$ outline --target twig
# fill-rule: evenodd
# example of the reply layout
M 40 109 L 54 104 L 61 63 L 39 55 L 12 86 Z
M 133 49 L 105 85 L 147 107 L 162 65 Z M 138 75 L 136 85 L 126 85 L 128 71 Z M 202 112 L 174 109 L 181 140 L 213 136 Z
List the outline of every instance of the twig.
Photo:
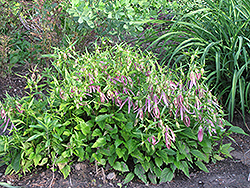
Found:
M 71 178 L 69 173 L 69 179 L 70 185 L 72 188 L 72 183 Z
M 54 167 L 56 159 L 56 155 L 55 158 L 55 159 L 52 166 L 53 171 L 52 169 L 53 173 L 52 178 L 50 185 L 49 184 L 48 188 L 51 188 L 52 184 L 54 180 L 55 173 L 54 172 Z
M 108 183 L 107 182 L 106 177 L 103 166 L 101 169 L 102 169 L 103 181 L 104 184 Z

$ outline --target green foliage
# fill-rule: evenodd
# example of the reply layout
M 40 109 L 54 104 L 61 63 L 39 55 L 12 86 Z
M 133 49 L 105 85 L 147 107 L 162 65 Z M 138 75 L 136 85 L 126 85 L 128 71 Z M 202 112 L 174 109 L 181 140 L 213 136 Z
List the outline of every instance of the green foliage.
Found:
M 218 1 L 204 0 L 199 7 L 183 15 L 171 20 L 155 20 L 155 23 L 168 24 L 163 33 L 162 30 L 159 38 L 157 31 L 147 38 L 146 41 L 153 41 L 151 46 L 155 45 L 155 48 L 165 48 L 163 61 L 168 66 L 183 61 L 181 62 L 199 57 L 199 63 L 205 66 L 207 73 L 209 86 L 218 97 L 221 103 L 228 107 L 229 117 L 232 121 L 235 108 L 240 108 L 244 117 L 246 107 L 249 111 L 249 71 L 248 71 L 250 60 L 250 43 L 249 34 L 250 36 L 249 23 L 250 19 L 249 15 L 250 7 L 249 8 L 250 0 L 222 0 Z
M 46 166 L 53 169 L 59 169 L 66 179 L 71 170 L 71 165 L 76 159 L 80 161 L 87 160 L 105 166 L 108 162 L 112 168 L 122 173 L 127 174 L 124 183 L 129 182 L 136 176 L 145 183 L 151 182 L 155 183 L 171 181 L 176 171 L 182 171 L 189 177 L 189 168 L 196 166 L 202 170 L 207 171 L 205 164 L 211 160 L 215 161 L 230 156 L 231 146 L 222 144 L 223 137 L 231 134 L 224 129 L 225 120 L 221 118 L 222 114 L 221 109 L 203 83 L 202 68 L 190 66 L 188 71 L 184 72 L 182 67 L 175 70 L 161 68 L 150 54 L 144 54 L 125 47 L 117 45 L 111 48 L 101 49 L 97 48 L 93 53 L 85 53 L 81 55 L 75 52 L 73 46 L 66 49 L 62 50 L 56 49 L 53 55 L 48 55 L 55 60 L 51 63 L 56 70 L 51 71 L 47 68 L 42 74 L 35 70 L 28 80 L 30 91 L 28 96 L 18 99 L 7 97 L 4 104 L 1 104 L 1 124 L 9 134 L 0 136 L 0 152 L 2 164 L 7 163 L 6 173 L 21 172 L 25 173 L 38 166 Z M 47 85 L 40 84 L 41 79 L 46 77 Z M 231 131 L 241 132 L 242 130 L 232 127 Z
M 119 37 L 123 37 L 122 35 L 126 32 L 136 37 L 137 31 L 143 31 L 142 23 L 138 22 L 144 19 L 152 19 L 157 18 L 158 14 L 162 11 L 168 8 L 169 3 L 165 0 L 150 1 L 146 0 L 121 0 L 109 1 L 105 0 L 97 1 L 98 0 L 91 1 L 87 1 L 75 0 L 71 2 L 71 7 L 67 11 L 80 25 L 81 28 L 90 31 L 94 32 L 98 35 L 102 37 L 108 35 L 116 35 Z

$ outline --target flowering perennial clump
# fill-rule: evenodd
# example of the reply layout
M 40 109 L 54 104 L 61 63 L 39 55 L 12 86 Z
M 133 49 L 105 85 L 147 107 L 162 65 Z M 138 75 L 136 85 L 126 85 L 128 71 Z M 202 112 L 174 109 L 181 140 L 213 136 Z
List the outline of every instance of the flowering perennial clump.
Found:
M 189 128 L 191 123 L 198 127 L 197 133 L 199 142 L 203 141 L 203 136 L 204 130 L 208 130 L 209 134 L 216 133 L 215 125 L 222 127 L 222 122 L 219 116 L 218 116 L 220 109 L 216 101 L 211 94 L 200 82 L 203 73 L 203 69 L 191 69 L 186 77 L 179 77 L 173 72 L 164 69 L 159 66 L 158 67 L 147 59 L 146 62 L 134 61 L 131 57 L 125 62 L 113 61 L 109 59 L 105 60 L 98 60 L 97 58 L 93 64 L 89 63 L 83 64 L 77 61 L 76 69 L 81 70 L 74 73 L 75 85 L 69 88 L 71 94 L 67 96 L 75 99 L 77 108 L 86 104 L 85 100 L 89 97 L 94 98 L 95 93 L 101 104 L 107 103 L 111 103 L 118 107 L 119 110 L 124 110 L 128 114 L 132 113 L 136 114 L 135 118 L 141 120 L 142 122 L 146 119 L 153 120 L 155 126 L 158 126 L 162 131 L 166 146 L 169 150 L 171 143 L 175 141 L 175 129 L 172 124 L 182 124 Z M 154 145 L 157 144 L 155 136 L 150 136 L 148 140 Z M 173 119 L 171 124 L 166 123 L 166 112 Z M 61 91 L 60 95 L 63 100 L 67 101 L 67 97 L 62 93 L 68 93 Z M 182 75 L 184 74 L 181 70 L 179 73 Z M 191 122 L 190 118 L 196 120 Z M 83 85 L 86 87 L 81 87 Z
M 29 80 L 30 95 L 19 100 L 11 98 L 1 106 L 1 126 L 5 125 L 4 130 L 6 130 L 11 122 L 12 134 L 5 136 L 0 134 L 0 153 L 11 171 L 21 171 L 25 172 L 36 166 L 58 167 L 66 179 L 70 172 L 72 160 L 88 160 L 104 166 L 108 163 L 112 168 L 123 173 L 127 173 L 123 183 L 125 184 L 133 179 L 135 175 L 145 183 L 151 182 L 155 184 L 172 180 L 177 169 L 183 171 L 185 175 L 189 176 L 189 168 L 195 166 L 206 172 L 209 172 L 203 162 L 220 160 L 225 156 L 229 156 L 232 149 L 229 144 L 222 144 L 223 137 L 229 135 L 231 130 L 242 131 L 236 128 L 224 130 L 225 122 L 221 109 L 216 100 L 203 83 L 204 79 L 203 68 L 196 66 L 188 66 L 174 70 L 167 69 L 159 65 L 150 54 L 142 54 L 118 45 L 101 51 L 97 49 L 94 53 L 86 53 L 81 56 L 74 52 L 72 46 L 64 51 L 56 49 L 52 63 L 56 71 Z M 43 85 L 36 86 L 45 76 L 47 83 L 47 92 L 41 92 Z

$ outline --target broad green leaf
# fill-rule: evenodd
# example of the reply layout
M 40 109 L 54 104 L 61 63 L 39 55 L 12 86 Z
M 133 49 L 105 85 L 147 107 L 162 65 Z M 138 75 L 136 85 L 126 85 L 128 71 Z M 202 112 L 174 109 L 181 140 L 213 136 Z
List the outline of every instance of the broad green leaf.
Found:
M 142 166 L 147 173 L 148 171 L 148 170 L 150 167 L 150 163 L 149 162 L 145 160 L 142 164 Z
M 71 170 L 69 165 L 66 165 L 61 169 L 60 170 L 63 174 L 65 180 L 67 178 Z
M 133 139 L 128 140 L 125 144 L 125 145 L 128 150 L 128 154 L 129 154 L 136 150 L 137 149 L 136 145 L 137 147 L 137 142 Z
M 80 126 L 82 133 L 86 136 L 89 132 L 90 134 L 91 126 L 89 124 L 83 121 L 80 122 Z
M 206 161 L 206 158 L 203 153 L 198 150 L 191 150 L 191 153 L 196 157 L 202 160 Z
M 168 168 L 164 168 L 162 172 L 161 171 L 160 183 L 170 182 L 173 178 L 174 176 L 173 172 Z
M 100 128 L 99 130 L 98 128 L 94 130 L 92 134 L 93 137 L 97 136 L 101 136 L 102 135 L 102 131 L 101 133 Z
M 151 183 L 156 184 L 157 184 L 157 182 L 156 177 L 157 179 L 156 175 L 151 172 L 149 172 L 148 175 L 148 177 Z
M 136 164 L 134 171 L 134 172 L 138 177 L 140 179 L 146 184 L 147 184 L 147 178 L 145 174 L 145 170 L 143 168 L 140 164 Z
M 219 161 L 224 160 L 224 158 L 218 155 L 214 155 L 214 158 Z
M 30 137 L 27 141 L 27 142 L 37 139 L 39 137 L 44 135 L 46 133 L 40 133 L 42 134 L 37 134 Z
M 127 122 L 127 119 L 123 116 L 125 115 L 121 113 L 117 113 L 112 117 L 118 121 L 123 122 Z
M 245 133 L 244 130 L 237 126 L 233 126 L 229 128 L 231 129 L 227 130 L 235 133 L 242 134 L 243 134 L 248 136 L 249 135 Z
M 129 169 L 126 163 L 122 162 L 121 163 L 121 171 L 124 172 L 128 172 L 129 170 Z
M 169 155 L 176 155 L 176 152 L 174 150 L 170 149 L 164 149 L 165 152 Z
M 14 160 L 13 158 L 11 164 L 13 169 L 17 172 L 20 170 L 21 166 L 20 167 L 21 154 L 20 152 L 16 153 L 15 157 L 14 158 Z
M 136 158 L 140 161 L 143 162 L 144 161 L 144 157 L 142 153 L 138 150 L 135 150 L 132 154 L 131 152 L 131 156 Z
M 116 170 L 121 171 L 122 171 L 121 164 L 120 162 L 116 161 L 112 167 Z
M 220 148 L 221 153 L 231 158 L 233 157 L 230 155 L 230 153 L 231 151 L 235 149 L 229 146 L 231 146 L 231 143 L 227 143 L 229 144 L 223 144 Z
M 34 161 L 34 165 L 37 166 L 42 158 L 43 157 L 39 154 L 36 154 L 33 160 Z
M 165 163 L 168 164 L 169 162 L 169 158 L 167 153 L 163 150 L 160 150 L 156 152 L 157 155 L 162 158 Z
M 116 148 L 116 153 L 118 156 L 118 158 L 120 158 L 124 156 L 126 151 L 126 149 L 125 148 L 121 149 L 122 148 Z
M 203 165 L 205 164 L 200 161 L 196 161 L 195 163 L 199 168 L 205 172 L 209 173 L 209 172 L 205 165 Z
M 98 138 L 94 144 L 93 144 L 92 148 L 95 148 L 103 146 L 106 144 L 106 139 L 104 138 Z
M 133 180 L 134 176 L 134 173 L 131 172 L 127 174 L 124 180 L 123 184 L 126 184 Z
M 105 115 L 100 115 L 95 118 L 95 121 L 98 122 L 104 121 L 106 119 L 114 115 L 112 114 L 103 114 Z
M 158 157 L 156 157 L 155 160 L 155 164 L 160 168 L 163 163 L 163 162 L 162 158 Z
M 186 161 L 181 161 L 180 169 L 183 171 L 185 175 L 189 177 L 189 167 Z

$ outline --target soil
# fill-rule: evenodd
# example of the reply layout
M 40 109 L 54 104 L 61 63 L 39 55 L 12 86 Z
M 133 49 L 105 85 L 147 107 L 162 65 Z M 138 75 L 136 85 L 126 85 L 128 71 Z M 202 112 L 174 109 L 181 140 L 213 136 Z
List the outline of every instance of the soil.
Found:
M 210 163 L 206 165 L 210 173 L 206 173 L 202 171 L 193 171 L 190 175 L 190 179 L 183 174 L 178 174 L 171 182 L 157 185 L 144 185 L 140 180 L 135 180 L 125 185 L 121 185 L 124 178 L 122 175 L 115 171 L 95 166 L 95 164 L 90 164 L 88 161 L 72 164 L 72 171 L 68 177 L 64 179 L 62 174 L 58 172 L 54 172 L 50 169 L 39 168 L 30 173 L 21 176 L 16 174 L 8 175 L 4 175 L 5 167 L 0 167 L 0 182 L 5 182 L 9 185 L 30 188 L 43 188 L 48 187 L 59 188 L 68 187 L 66 188 L 75 187 L 79 188 L 92 187 L 105 187 L 103 188 L 114 187 L 141 188 L 147 187 L 154 188 L 201 188 L 203 187 L 208 188 L 212 187 L 217 188 L 250 188 L 250 136 L 235 134 L 231 135 L 235 140 L 231 145 L 236 149 L 231 153 L 232 157 L 216 163 L 217 164 Z M 20 68 L 14 71 L 15 74 L 10 75 L 6 78 L 0 78 L 0 100 L 2 101 L 7 91 L 10 96 L 17 96 L 21 97 L 25 95 L 26 78 L 17 77 L 17 74 L 25 76 L 30 72 L 25 69 Z M 233 124 L 242 128 L 248 133 L 247 126 L 244 124 L 240 115 L 236 115 Z M 246 123 L 250 125 L 250 115 L 246 115 Z M 232 142 L 228 139 L 225 139 L 225 142 Z

